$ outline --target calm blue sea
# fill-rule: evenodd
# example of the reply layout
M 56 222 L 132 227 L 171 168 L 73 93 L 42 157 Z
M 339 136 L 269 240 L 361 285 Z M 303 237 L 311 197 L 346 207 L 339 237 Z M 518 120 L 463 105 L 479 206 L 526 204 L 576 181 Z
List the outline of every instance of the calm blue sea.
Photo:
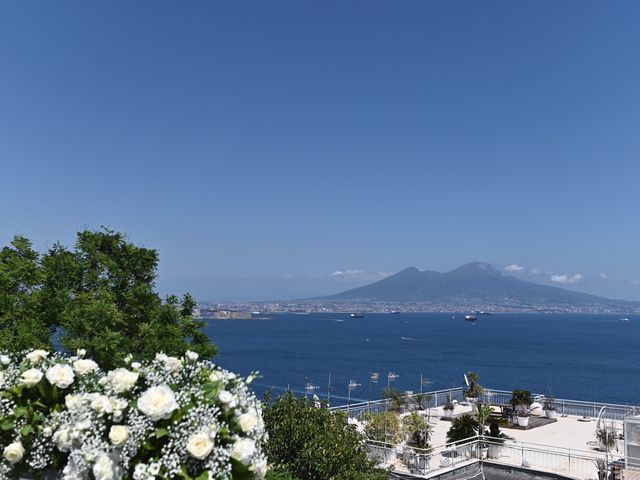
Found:
M 499 389 L 525 388 L 542 393 L 550 391 L 557 397 L 640 405 L 640 315 L 630 315 L 630 323 L 619 323 L 620 315 L 548 314 L 498 314 L 480 317 L 475 324 L 463 320 L 463 314 L 402 313 L 398 315 L 384 314 L 367 314 L 363 319 L 349 319 L 347 314 L 272 315 L 273 320 L 211 321 L 206 331 L 221 349 L 217 361 L 226 368 L 244 374 L 258 369 L 263 377 L 254 384 L 258 395 L 273 386 L 275 394 L 286 387 L 303 393 L 305 381 L 320 385 L 319 393 L 326 395 L 330 374 L 333 398 L 346 397 L 348 381 L 353 380 L 363 385 L 352 393 L 352 398 L 366 400 L 369 395 L 369 372 L 380 372 L 380 382 L 373 385 L 371 398 L 379 398 L 381 389 L 386 386 L 388 372 L 396 372 L 395 388 L 419 391 L 421 374 L 432 382 L 425 386 L 425 391 L 463 385 L 463 374 L 470 370 L 479 372 L 481 385 Z

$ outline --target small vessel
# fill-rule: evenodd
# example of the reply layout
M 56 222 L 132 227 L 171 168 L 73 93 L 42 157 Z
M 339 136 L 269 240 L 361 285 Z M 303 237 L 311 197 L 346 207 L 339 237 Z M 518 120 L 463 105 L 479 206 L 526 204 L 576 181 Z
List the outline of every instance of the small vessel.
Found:
M 261 315 L 261 312 L 259 311 L 254 311 L 250 313 L 253 315 Z
M 477 319 L 478 318 L 473 315 L 465 315 L 464 318 L 465 321 L 468 321 L 475 322 Z
M 389 313 L 394 314 L 399 314 L 402 312 L 398 310 L 393 310 Z
M 618 322 L 624 323 L 628 323 L 629 322 L 629 318 L 623 317 L 625 318 L 620 318 L 619 317 Z
M 364 318 L 364 315 L 360 313 L 351 313 L 350 316 L 350 318 Z

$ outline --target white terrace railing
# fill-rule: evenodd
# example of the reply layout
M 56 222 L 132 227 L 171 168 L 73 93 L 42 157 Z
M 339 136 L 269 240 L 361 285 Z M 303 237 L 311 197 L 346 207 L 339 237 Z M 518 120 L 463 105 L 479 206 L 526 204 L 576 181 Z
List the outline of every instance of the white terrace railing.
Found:
M 511 441 L 502 442 L 501 440 L 488 437 L 473 437 L 462 441 L 439 446 L 426 450 L 403 446 L 395 446 L 381 442 L 369 441 L 369 455 L 385 465 L 393 468 L 395 472 L 415 475 L 419 477 L 432 477 L 454 469 L 480 462 L 485 460 L 497 464 L 531 469 L 584 480 L 605 478 L 613 480 L 623 479 L 624 462 L 604 453 L 561 448 L 531 443 Z
M 597 402 L 589 402 L 577 400 L 554 398 L 554 404 L 559 415 L 565 415 L 606 419 L 622 421 L 625 416 L 640 414 L 640 406 L 635 406 Z M 393 404 L 393 400 L 389 399 L 374 400 L 376 401 L 354 403 L 332 407 L 331 410 L 348 412 L 350 417 L 358 418 L 364 413 L 373 413 L 385 411 Z M 463 388 L 460 387 L 442 390 L 425 392 L 426 398 L 423 402 L 423 408 L 436 408 L 444 405 L 449 398 L 456 400 L 460 403 L 465 401 Z M 486 389 L 481 399 L 484 403 L 495 404 L 509 404 L 513 392 L 504 390 Z M 413 408 L 411 404 L 415 405 L 419 394 L 406 394 L 403 398 L 410 405 L 401 407 L 404 411 Z M 544 402 L 545 396 L 541 394 L 532 394 L 533 401 Z

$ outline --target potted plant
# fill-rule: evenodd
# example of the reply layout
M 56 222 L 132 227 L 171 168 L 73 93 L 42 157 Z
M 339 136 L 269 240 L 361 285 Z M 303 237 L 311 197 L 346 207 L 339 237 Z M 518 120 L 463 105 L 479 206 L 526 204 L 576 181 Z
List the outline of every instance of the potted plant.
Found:
M 557 409 L 555 404 L 555 400 L 552 396 L 550 391 L 549 395 L 544 398 L 543 404 L 543 408 L 546 417 L 552 419 L 556 418 L 557 414 Z
M 406 440 L 406 445 L 412 449 L 409 453 L 410 461 L 420 471 L 425 471 L 429 465 L 429 457 L 428 455 L 430 448 L 429 442 L 431 437 L 432 428 L 425 417 L 414 411 L 402 419 L 402 432 Z
M 467 402 L 471 405 L 473 413 L 477 413 L 477 403 L 479 398 L 482 394 L 484 392 L 484 388 L 478 383 L 479 379 L 479 375 L 475 372 L 471 371 L 466 374 L 465 379 L 466 377 L 467 388 L 464 392 L 465 397 Z
M 478 422 L 478 435 L 483 436 L 486 434 L 485 429 L 485 425 L 492 420 L 491 419 L 493 412 L 491 405 L 480 403 L 480 401 L 477 405 L 477 410 L 476 418 Z M 489 445 L 481 441 L 480 448 L 481 458 L 486 458 L 488 454 L 488 449 Z
M 451 395 L 448 395 L 447 400 L 443 407 L 444 415 L 444 419 L 449 419 L 453 418 L 453 412 L 455 408 L 455 404 L 453 402 L 451 398 Z
M 599 444 L 599 449 L 603 451 L 609 451 L 618 445 L 617 444 L 618 433 L 614 426 L 608 426 L 610 427 L 598 428 L 596 431 L 596 436 L 598 440 Z
M 513 390 L 512 395 L 511 404 L 515 410 L 517 415 L 517 421 L 519 426 L 523 427 L 527 427 L 529 422 L 529 407 L 532 403 L 531 392 L 528 390 Z
M 499 419 L 492 419 L 489 430 L 484 433 L 489 437 L 488 442 L 488 458 L 495 459 L 499 459 L 502 454 L 503 446 L 506 440 L 510 439 L 512 438 L 502 432 L 499 427 Z

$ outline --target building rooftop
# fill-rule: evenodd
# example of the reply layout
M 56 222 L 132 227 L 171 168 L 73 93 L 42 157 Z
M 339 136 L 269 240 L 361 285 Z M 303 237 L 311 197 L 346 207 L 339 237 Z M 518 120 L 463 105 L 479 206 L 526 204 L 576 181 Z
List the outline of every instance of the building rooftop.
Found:
M 543 409 L 533 410 L 527 430 L 515 425 L 501 426 L 502 432 L 512 438 L 501 444 L 488 438 L 475 437 L 453 444 L 447 444 L 447 433 L 451 425 L 451 419 L 445 419 L 444 404 L 449 397 L 458 403 L 454 411 L 454 417 L 473 413 L 472 405 L 466 402 L 460 388 L 428 393 L 429 399 L 424 409 L 418 409 L 415 404 L 402 410 L 401 417 L 408 415 L 410 411 L 416 411 L 427 418 L 432 428 L 429 450 L 421 450 L 401 444 L 394 445 L 373 441 L 369 443 L 371 453 L 387 466 L 392 466 L 396 474 L 421 478 L 456 478 L 456 469 L 473 469 L 475 463 L 481 464 L 488 462 L 497 467 L 519 469 L 518 478 L 530 471 L 559 475 L 563 478 L 586 480 L 599 479 L 599 468 L 609 472 L 609 480 L 640 480 L 640 470 L 632 468 L 625 455 L 624 420 L 640 413 L 640 408 L 630 406 L 556 399 L 557 414 L 555 419 L 546 419 Z M 337 408 L 348 411 L 351 421 L 364 431 L 366 424 L 366 413 L 384 412 L 391 402 L 383 400 Z M 482 401 L 486 404 L 492 404 L 497 415 L 511 397 L 511 392 L 487 390 Z M 601 447 L 596 434 L 597 428 L 612 428 L 620 436 L 612 447 Z M 542 402 L 542 395 L 534 395 L 535 400 Z

